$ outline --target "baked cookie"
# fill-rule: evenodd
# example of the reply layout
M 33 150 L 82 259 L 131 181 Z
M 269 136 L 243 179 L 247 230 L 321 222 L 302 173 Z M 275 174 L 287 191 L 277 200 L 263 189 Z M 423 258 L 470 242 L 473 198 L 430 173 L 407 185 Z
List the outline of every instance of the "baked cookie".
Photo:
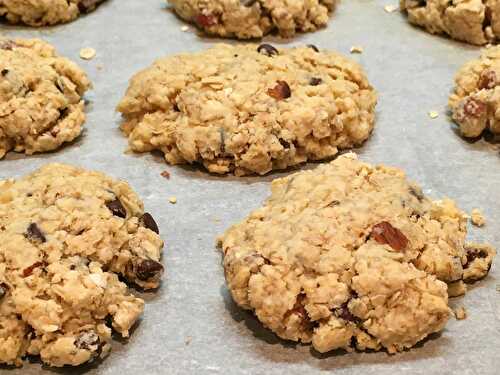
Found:
M 282 338 L 312 344 L 317 351 L 326 352 L 337 349 L 379 350 L 384 349 L 392 353 L 411 347 L 430 334 L 442 330 L 449 317 L 447 282 L 452 285 L 456 294 L 465 290 L 464 281 L 478 280 L 487 274 L 495 252 L 489 245 L 465 244 L 467 216 L 450 200 L 433 201 L 424 196 L 420 188 L 407 180 L 402 170 L 381 166 L 375 167 L 357 160 L 355 154 L 345 154 L 329 164 L 273 181 L 271 196 L 263 206 L 253 212 L 242 222 L 229 229 L 219 240 L 224 256 L 223 262 L 228 286 L 236 303 L 243 308 L 253 311 L 261 322 Z
M 150 67 L 133 76 L 126 94 L 118 106 L 124 118 L 122 129 L 128 137 L 131 149 L 137 152 L 145 152 L 157 149 L 163 152 L 167 161 L 172 164 L 201 162 L 212 173 L 243 175 L 253 173 L 264 174 L 274 169 L 282 169 L 310 160 L 319 160 L 333 157 L 340 150 L 359 145 L 369 137 L 374 125 L 374 110 L 376 103 L 376 95 L 360 66 L 356 63 L 334 52 L 320 51 L 314 46 L 278 49 L 268 44 L 231 46 L 222 44 L 203 52 L 177 55 L 158 60 Z
M 0 19 L 4 18 L 9 22 L 15 24 L 21 23 L 31 26 L 43 26 L 69 22 L 75 19 L 80 15 L 94 10 L 103 0 L 38 0 L 34 1 L 18 0 L 0 0 Z
M 60 164 L 50 164 L 23 178 L 0 181 L 0 363 L 22 366 L 22 358 L 27 355 L 39 356 L 43 362 L 51 366 L 78 365 L 106 355 L 110 349 L 112 328 L 124 337 L 129 336 L 129 331 L 143 311 L 144 301 L 132 295 L 125 284 L 119 280 L 119 276 L 145 289 L 158 288 L 163 270 L 160 260 L 163 243 L 158 234 L 158 228 L 151 215 L 143 212 L 143 204 L 127 183 L 111 179 L 103 174 Z
M 476 45 L 483 45 L 487 43 L 495 43 L 500 37 L 500 4 L 495 0 L 464 0 L 454 1 L 432 0 L 400 0 L 400 9 L 407 14 L 409 22 L 422 27 L 432 34 L 446 34 L 454 39 Z
M 0 39 L 0 159 L 10 150 L 30 154 L 55 150 L 65 142 L 72 141 L 80 135 L 85 120 L 83 94 L 91 86 L 90 82 L 82 69 L 68 59 L 58 56 L 53 47 L 49 44 L 40 40 L 14 40 Z
M 500 136 L 500 46 L 484 50 L 480 58 L 472 61 L 464 65 L 459 71 L 455 79 L 456 86 L 449 99 L 449 105 L 452 111 L 452 118 L 459 126 L 462 135 L 466 137 L 479 137 L 485 130 Z
M 314 31 L 326 25 L 330 15 L 335 9 L 338 0 L 223 0 L 168 0 L 177 14 L 182 18 L 194 24 L 208 34 L 241 39 L 260 38 L 271 32 L 276 31 L 283 37 L 291 37 L 297 32 L 303 32 Z

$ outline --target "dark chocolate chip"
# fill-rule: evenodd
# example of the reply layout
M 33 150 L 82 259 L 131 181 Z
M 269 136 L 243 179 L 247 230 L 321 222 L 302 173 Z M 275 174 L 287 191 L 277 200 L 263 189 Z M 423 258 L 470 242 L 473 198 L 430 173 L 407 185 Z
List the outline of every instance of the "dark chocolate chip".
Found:
M 161 263 L 149 259 L 145 259 L 140 262 L 137 267 L 136 272 L 137 278 L 142 281 L 146 281 L 162 273 L 164 268 Z
M 279 54 L 278 50 L 273 46 L 269 44 L 262 44 L 258 46 L 257 51 L 257 52 L 265 55 L 270 57 Z
M 313 77 L 312 77 L 309 82 L 309 85 L 313 86 L 317 86 L 321 84 L 322 83 L 322 79 L 321 78 Z
M 27 230 L 24 235 L 27 240 L 34 242 L 38 242 L 42 243 L 46 242 L 46 237 L 37 225 L 36 223 L 32 223 L 28 226 Z
M 127 214 L 126 210 L 119 199 L 117 198 L 114 200 L 106 203 L 107 208 L 111 211 L 113 215 L 122 218 L 126 218 Z
M 287 82 L 280 80 L 278 80 L 275 87 L 268 89 L 268 95 L 278 100 L 288 99 L 291 95 L 291 90 Z
M 155 221 L 151 214 L 147 213 L 144 213 L 140 219 L 140 223 L 146 228 L 151 230 L 156 233 L 159 234 L 159 229 L 156 222 Z
M 100 343 L 100 339 L 98 335 L 93 331 L 85 331 L 87 332 L 82 332 L 76 339 L 74 344 L 76 348 L 85 350 L 96 351 L 98 348 Z
M 286 149 L 289 149 L 290 147 L 290 143 L 287 141 L 281 138 L 279 138 L 279 141 L 282 146 Z
M 7 69 L 3 69 L 0 71 L 0 75 L 4 77 L 9 73 L 9 70 Z
M 319 52 L 319 50 L 316 46 L 312 44 L 308 44 L 307 47 L 315 51 L 315 52 Z

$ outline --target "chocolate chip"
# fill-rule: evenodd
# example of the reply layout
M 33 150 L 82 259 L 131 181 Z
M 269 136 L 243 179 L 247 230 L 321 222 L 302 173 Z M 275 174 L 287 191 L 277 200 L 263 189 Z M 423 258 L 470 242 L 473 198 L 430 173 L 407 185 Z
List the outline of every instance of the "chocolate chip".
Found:
M 40 243 L 44 243 L 46 242 L 46 238 L 43 233 L 37 225 L 36 223 L 31 223 L 28 227 L 26 232 L 24 234 L 25 238 L 32 242 Z
M 309 85 L 313 86 L 317 86 L 321 84 L 322 83 L 322 79 L 320 78 L 312 77 L 309 82 Z
M 7 293 L 9 289 L 8 285 L 4 283 L 1 283 L 0 286 L 0 299 L 4 297 Z
M 4 78 L 9 72 L 9 70 L 7 69 L 3 69 L 0 71 L 0 76 L 1 74 Z
M 269 44 L 262 44 L 258 46 L 257 51 L 257 52 L 270 57 L 279 54 L 278 50 L 273 46 Z
M 171 177 L 169 172 L 166 170 L 162 172 L 161 173 L 160 175 L 166 179 L 170 179 L 170 177 Z
M 162 273 L 164 268 L 160 263 L 149 259 L 145 259 L 138 264 L 136 271 L 137 278 L 142 281 L 146 281 Z
M 141 225 L 148 229 L 149 229 L 158 234 L 159 234 L 159 229 L 156 222 L 155 221 L 151 214 L 147 213 L 144 213 L 140 219 L 140 221 Z
M 40 261 L 38 261 L 23 270 L 23 277 L 26 277 L 31 276 L 34 270 L 39 267 L 45 266 L 45 263 Z
M 288 99 L 291 95 L 291 90 L 288 84 L 284 81 L 278 80 L 275 87 L 273 88 L 268 89 L 268 95 L 278 100 Z
M 395 250 L 400 251 L 406 248 L 409 242 L 406 236 L 398 229 L 394 227 L 388 222 L 385 221 L 375 225 L 372 229 L 371 236 L 374 240 L 381 244 L 387 244 Z
M 488 255 L 487 251 L 486 251 L 482 249 L 471 248 L 467 249 L 467 265 L 477 259 L 482 259 L 487 258 Z
M 87 332 L 82 332 L 77 338 L 74 344 L 76 348 L 86 350 L 95 351 L 99 348 L 100 340 L 99 336 L 93 331 L 85 331 Z
M 127 214 L 126 210 L 119 199 L 117 198 L 114 200 L 106 203 L 107 208 L 111 211 L 113 215 L 122 218 L 126 218 Z
M 250 7 L 254 5 L 257 1 L 258 0 L 240 0 L 240 4 L 246 7 Z
M 196 16 L 195 17 L 195 21 L 199 26 L 204 27 L 208 27 L 216 25 L 218 22 L 217 18 L 215 16 L 211 15 L 200 14 Z
M 410 186 L 409 189 L 409 193 L 415 197 L 416 197 L 419 202 L 422 202 L 424 198 L 424 194 L 422 193 L 421 189 L 415 186 Z
M 282 146 L 286 149 L 289 149 L 290 147 L 290 143 L 287 141 L 281 138 L 279 138 L 279 141 Z
M 481 89 L 491 89 L 495 88 L 498 84 L 496 72 L 495 71 L 490 69 L 487 69 L 482 72 L 478 81 L 478 88 Z
M 315 52 L 319 52 L 319 50 L 316 46 L 312 44 L 308 44 L 307 47 L 315 51 Z

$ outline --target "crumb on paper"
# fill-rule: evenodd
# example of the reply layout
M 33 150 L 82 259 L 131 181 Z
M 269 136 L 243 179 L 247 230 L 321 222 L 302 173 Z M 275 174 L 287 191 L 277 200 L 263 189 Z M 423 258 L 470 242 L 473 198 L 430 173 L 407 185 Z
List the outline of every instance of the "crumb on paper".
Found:
M 181 27 L 181 31 L 185 32 L 189 31 L 189 27 L 186 25 L 185 25 Z
M 97 66 L 96 64 L 96 69 L 100 71 L 104 69 L 104 66 L 102 64 L 98 64 Z
M 499 292 L 500 292 L 500 284 L 497 284 L 496 287 L 496 291 Z
M 484 226 L 486 224 L 486 220 L 484 216 L 480 210 L 476 208 L 474 208 L 471 213 L 471 221 L 473 225 L 480 227 Z
M 467 314 L 466 309 L 462 306 L 463 307 L 458 307 L 458 308 L 454 310 L 454 314 L 456 319 L 459 320 L 463 320 L 467 318 Z
M 353 53 L 363 53 L 363 47 L 359 46 L 353 46 L 350 48 L 350 52 Z
M 160 175 L 165 178 L 168 179 L 170 179 L 170 175 L 171 176 L 169 172 L 166 170 L 162 172 L 161 173 Z
M 89 60 L 93 59 L 96 55 L 96 50 L 92 48 L 88 47 L 86 48 L 82 48 L 80 51 L 80 57 L 85 60 Z
M 398 6 L 396 5 L 386 5 L 385 4 L 384 9 L 387 13 L 391 13 L 396 11 L 398 8 Z
M 432 110 L 430 111 L 429 112 L 429 117 L 432 119 L 437 119 L 435 118 L 439 117 L 439 113 L 436 111 Z
M 185 340 L 185 345 L 189 345 L 192 341 L 192 337 L 191 336 L 187 336 Z
M 177 202 L 177 198 L 175 196 L 171 196 L 169 199 L 169 202 L 172 204 L 176 204 Z

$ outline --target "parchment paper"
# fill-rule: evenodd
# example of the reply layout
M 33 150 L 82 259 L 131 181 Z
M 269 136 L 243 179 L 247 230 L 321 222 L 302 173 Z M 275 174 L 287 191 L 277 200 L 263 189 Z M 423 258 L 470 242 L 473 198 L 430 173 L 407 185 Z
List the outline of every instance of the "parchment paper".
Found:
M 127 180 L 143 199 L 147 210 L 154 214 L 166 243 L 164 261 L 168 271 L 159 292 L 142 295 L 148 300 L 142 320 L 128 341 L 114 342 L 111 356 L 101 363 L 77 369 L 52 370 L 37 363 L 26 363 L 22 369 L 0 368 L 1 374 L 26 375 L 47 373 L 143 375 L 170 374 L 318 374 L 329 370 L 337 375 L 366 374 L 380 375 L 411 374 L 500 374 L 500 292 L 496 290 L 500 275 L 497 261 L 486 280 L 473 286 L 465 297 L 454 299 L 452 305 L 466 307 L 469 317 L 461 322 L 451 319 L 443 333 L 402 354 L 336 352 L 325 356 L 311 351 L 309 346 L 285 343 L 263 328 L 253 316 L 234 305 L 225 287 L 220 255 L 214 246 L 215 238 L 233 223 L 243 218 L 269 195 L 269 181 L 292 171 L 261 177 L 242 178 L 213 176 L 196 167 L 167 166 L 160 156 L 124 154 L 128 143 L 118 129 L 120 118 L 114 111 L 131 75 L 161 56 L 184 51 L 195 51 L 221 40 L 201 38 L 193 31 L 181 32 L 184 23 L 167 10 L 164 0 L 108 0 L 95 12 L 67 25 L 38 30 L 1 24 L 1 31 L 13 37 L 41 37 L 54 44 L 60 53 L 78 62 L 88 73 L 95 87 L 86 97 L 90 102 L 85 133 L 78 141 L 54 153 L 29 157 L 11 153 L 0 164 L 0 178 L 24 175 L 46 163 L 57 161 L 103 171 L 110 175 Z M 457 68 L 479 54 L 479 49 L 426 33 L 410 26 L 399 12 L 387 13 L 382 6 L 395 4 L 397 0 L 344 0 L 326 30 L 301 35 L 290 41 L 273 37 L 265 38 L 270 43 L 312 44 L 349 54 L 350 46 L 361 45 L 365 53 L 351 56 L 363 65 L 380 96 L 376 129 L 371 139 L 357 151 L 364 161 L 401 166 L 434 197 L 451 196 L 463 209 L 482 208 L 489 221 L 484 229 L 471 228 L 470 238 L 489 242 L 500 248 L 500 159 L 498 149 L 484 141 L 471 144 L 460 138 L 446 115 L 447 99 Z M 78 58 L 81 47 L 94 47 L 98 56 L 89 63 Z M 441 116 L 433 120 L 427 115 L 430 110 L 437 110 Z M 168 181 L 159 174 L 167 169 L 173 176 Z M 168 202 L 169 196 L 176 196 L 179 202 L 175 205 Z

